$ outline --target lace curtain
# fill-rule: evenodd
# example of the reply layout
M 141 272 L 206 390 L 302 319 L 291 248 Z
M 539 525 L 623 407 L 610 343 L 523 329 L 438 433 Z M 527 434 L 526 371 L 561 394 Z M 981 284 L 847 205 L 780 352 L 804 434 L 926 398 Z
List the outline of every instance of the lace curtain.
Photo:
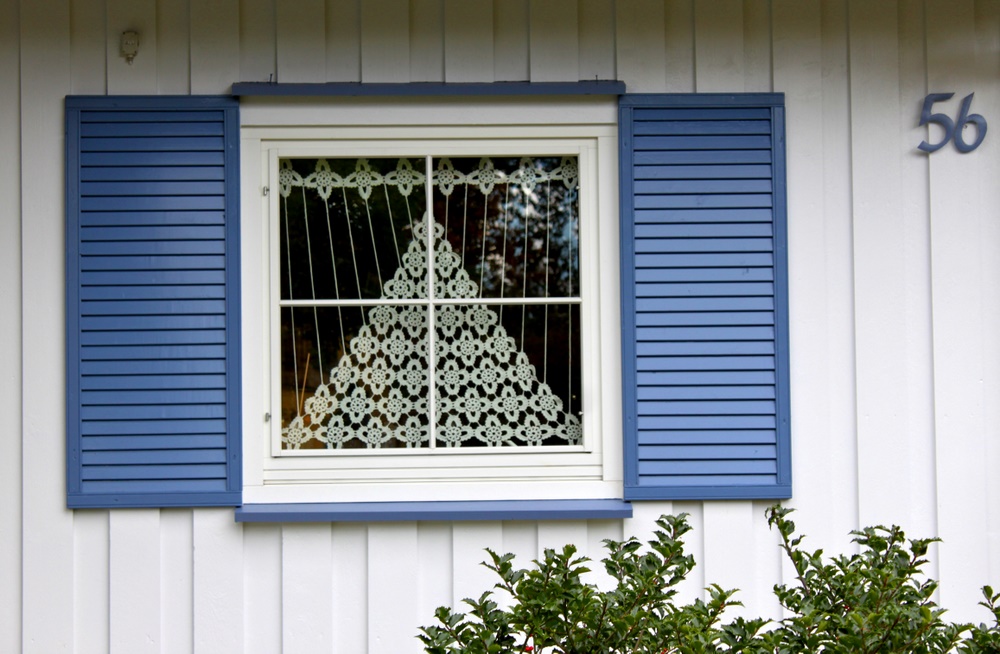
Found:
M 310 448 L 467 447 L 561 445 L 580 443 L 578 172 L 575 157 L 436 159 L 430 185 L 422 171 L 407 159 L 288 159 L 280 161 L 280 231 L 282 448 Z M 426 214 L 427 186 L 432 189 L 433 221 Z M 433 387 L 435 403 L 427 401 Z

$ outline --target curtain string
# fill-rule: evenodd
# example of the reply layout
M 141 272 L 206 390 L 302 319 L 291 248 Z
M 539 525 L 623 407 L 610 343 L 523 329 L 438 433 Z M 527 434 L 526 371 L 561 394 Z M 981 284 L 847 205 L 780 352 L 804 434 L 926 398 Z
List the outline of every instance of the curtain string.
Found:
M 337 276 L 337 269 L 334 248 L 329 204 L 326 198 L 324 198 L 324 203 L 330 250 L 332 274 L 333 278 L 335 299 L 339 300 L 339 284 Z M 341 356 L 346 355 L 347 351 L 344 330 L 342 314 L 342 308 L 338 304 L 337 309 L 339 328 L 340 326 Z
M 291 326 L 293 375 L 295 387 L 296 409 L 296 416 L 300 415 L 298 411 L 298 399 L 300 395 L 298 377 L 297 354 L 298 356 L 296 333 L 294 314 L 294 307 L 289 307 L 290 322 Z M 294 296 L 292 280 L 292 267 L 291 263 L 290 236 L 288 216 L 288 207 L 287 198 L 284 198 L 285 212 L 284 211 L 285 225 L 286 260 L 287 262 L 289 287 L 289 300 L 295 300 Z
M 357 261 L 356 251 L 353 240 L 353 236 L 351 226 L 349 207 L 346 195 L 346 189 L 342 187 L 342 195 L 349 239 L 355 277 L 358 290 L 358 297 L 362 298 L 362 292 Z M 363 324 L 367 326 L 367 319 L 364 309 L 360 308 Z
M 308 214 L 308 210 L 305 185 L 302 188 L 303 212 L 303 218 L 305 229 L 311 293 L 314 302 L 316 298 L 315 285 L 314 278 L 313 257 L 311 249 L 311 241 Z M 316 340 L 316 345 L 320 375 L 320 383 L 323 384 L 323 370 L 324 370 L 320 337 L 321 333 L 318 318 L 318 309 L 314 304 L 313 309 L 314 324 Z M 303 381 L 303 391 L 304 393 L 306 381 L 304 376 Z
M 383 184 L 383 186 L 386 202 L 390 231 L 392 235 L 398 265 L 402 266 L 400 252 L 395 230 L 394 225 L 390 200 L 388 192 L 388 184 Z

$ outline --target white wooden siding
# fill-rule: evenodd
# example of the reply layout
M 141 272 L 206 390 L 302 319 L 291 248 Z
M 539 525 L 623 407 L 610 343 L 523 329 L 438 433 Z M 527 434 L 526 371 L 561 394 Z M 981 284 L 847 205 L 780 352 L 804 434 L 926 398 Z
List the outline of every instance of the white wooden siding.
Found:
M 64 508 L 63 341 L 63 97 L 68 94 L 226 93 L 232 81 L 370 82 L 622 79 L 632 92 L 780 91 L 786 93 L 787 117 L 794 497 L 790 502 L 810 546 L 849 552 L 847 530 L 875 522 L 900 522 L 914 535 L 940 535 L 931 570 L 942 579 L 940 598 L 956 619 L 986 619 L 975 605 L 979 585 L 1000 579 L 1000 290 L 1000 86 L 1000 0 L 558 0 L 319 0 L 291 3 L 274 0 L 0 0 L 0 291 L 6 307 L 0 314 L 0 409 L 7 437 L 0 466 L 0 652 L 416 652 L 416 625 L 430 622 L 435 606 L 478 594 L 492 582 L 481 565 L 484 547 L 515 552 L 523 563 L 569 540 L 596 558 L 603 538 L 650 534 L 656 515 L 676 510 L 691 513 L 690 548 L 700 564 L 682 591 L 690 599 L 709 583 L 741 587 L 747 614 L 779 612 L 770 588 L 789 574 L 762 517 L 766 502 L 637 502 L 634 519 L 615 521 L 286 525 L 237 525 L 230 509 L 69 511 Z M 949 146 L 928 157 L 914 148 L 928 133 L 916 125 L 924 95 L 947 90 L 957 97 L 934 108 L 955 116 L 961 97 L 976 92 L 972 111 L 983 114 L 995 130 L 975 152 L 963 156 Z M 140 31 L 140 51 L 131 67 L 118 55 L 119 34 L 128 28 Z

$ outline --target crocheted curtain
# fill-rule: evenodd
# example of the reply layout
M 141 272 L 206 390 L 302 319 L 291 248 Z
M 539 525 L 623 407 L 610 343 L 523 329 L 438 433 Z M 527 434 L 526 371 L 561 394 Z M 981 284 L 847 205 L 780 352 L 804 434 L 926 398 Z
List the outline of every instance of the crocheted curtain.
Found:
M 281 439 L 283 449 L 408 448 L 569 445 L 581 443 L 580 403 L 579 174 L 575 157 L 450 158 L 433 159 L 431 180 L 426 180 L 424 159 L 284 159 L 280 161 L 279 232 L 280 249 Z M 427 214 L 429 192 L 433 218 Z

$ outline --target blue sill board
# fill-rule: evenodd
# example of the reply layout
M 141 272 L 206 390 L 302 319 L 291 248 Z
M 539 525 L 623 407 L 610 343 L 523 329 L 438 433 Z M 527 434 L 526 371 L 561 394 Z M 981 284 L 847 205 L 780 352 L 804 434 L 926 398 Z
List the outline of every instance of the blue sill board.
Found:
M 536 520 L 585 519 L 616 519 L 632 517 L 632 507 L 630 503 L 617 499 L 597 499 L 593 500 L 531 500 L 483 501 L 395 502 L 325 503 L 249 504 L 237 508 L 235 514 L 236 522 L 371 522 Z

